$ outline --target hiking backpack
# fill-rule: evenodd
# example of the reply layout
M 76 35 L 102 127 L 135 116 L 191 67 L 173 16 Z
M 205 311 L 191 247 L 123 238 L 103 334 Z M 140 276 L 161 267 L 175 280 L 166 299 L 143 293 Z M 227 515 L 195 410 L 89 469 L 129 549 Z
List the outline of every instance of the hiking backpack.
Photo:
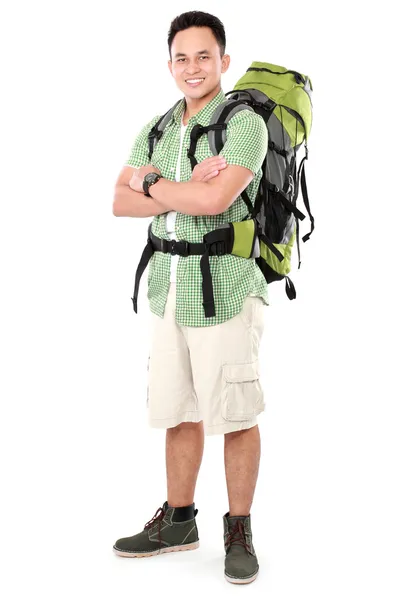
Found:
M 195 155 L 197 141 L 201 135 L 207 134 L 210 148 L 214 155 L 219 154 L 227 139 L 226 132 L 228 121 L 239 111 L 245 109 L 254 111 L 263 118 L 268 130 L 268 149 L 262 165 L 262 176 L 253 206 L 245 189 L 241 194 L 249 213 L 239 222 L 223 224 L 205 235 L 202 244 L 188 244 L 194 247 L 189 253 L 202 254 L 200 265 L 203 277 L 203 304 L 206 317 L 215 316 L 215 310 L 209 259 L 209 255 L 230 253 L 247 258 L 254 258 L 268 283 L 286 278 L 286 295 L 292 300 L 297 296 L 294 286 L 288 275 L 291 269 L 291 253 L 296 237 L 300 269 L 299 221 L 306 217 L 296 206 L 301 185 L 303 201 L 311 222 L 311 231 L 302 238 L 303 242 L 308 240 L 314 228 L 314 218 L 311 213 L 305 175 L 304 164 L 308 157 L 308 142 L 312 121 L 311 83 L 310 78 L 298 72 L 265 62 L 253 62 L 231 92 L 226 93 L 227 100 L 217 106 L 207 127 L 198 124 L 193 127 L 188 155 L 193 170 L 197 163 Z M 154 250 L 159 250 L 188 255 L 178 250 L 180 242 L 161 240 L 152 234 L 150 224 L 148 242 L 137 270 L 133 303 L 136 313 L 139 280 Z M 180 100 L 160 118 L 148 134 L 150 162 L 155 147 Z M 297 167 L 297 153 L 304 142 L 305 155 Z

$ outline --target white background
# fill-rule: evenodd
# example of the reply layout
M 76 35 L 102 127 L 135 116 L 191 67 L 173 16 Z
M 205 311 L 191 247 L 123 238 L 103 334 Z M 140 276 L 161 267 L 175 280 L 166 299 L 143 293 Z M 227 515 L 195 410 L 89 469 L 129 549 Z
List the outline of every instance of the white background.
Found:
M 116 218 L 111 214 L 114 184 L 142 124 L 169 108 L 181 95 L 168 69 L 167 33 L 173 17 L 188 10 L 205 10 L 218 16 L 225 25 L 231 64 L 221 84 L 229 92 L 254 59 L 281 65 L 312 77 L 314 118 L 306 167 L 310 199 L 316 227 L 311 239 L 303 245 L 301 270 L 294 253 L 292 277 L 298 298 L 290 303 L 280 282 L 272 284 L 260 359 L 267 406 L 259 421 L 262 438 L 262 459 L 252 514 L 254 542 L 261 568 L 259 578 L 242 593 L 270 600 L 304 598 L 309 600 L 399 598 L 399 519 L 398 264 L 398 169 L 399 135 L 397 30 L 388 2 L 289 2 L 279 3 L 185 2 L 153 3 L 83 1 L 3 3 L 0 21 L 1 67 L 1 423 L 1 594 L 3 598 L 76 598 L 201 597 L 210 592 L 225 598 L 239 591 L 223 579 L 222 515 L 228 510 L 223 464 L 223 436 L 208 437 L 196 492 L 200 548 L 194 552 L 171 554 L 140 561 L 115 557 L 111 548 L 117 538 L 137 533 L 165 499 L 164 431 L 147 427 L 146 376 L 149 312 L 146 296 L 147 270 L 142 280 L 138 316 L 132 310 L 133 277 L 144 245 L 149 219 Z M 300 233 L 310 230 L 307 220 Z

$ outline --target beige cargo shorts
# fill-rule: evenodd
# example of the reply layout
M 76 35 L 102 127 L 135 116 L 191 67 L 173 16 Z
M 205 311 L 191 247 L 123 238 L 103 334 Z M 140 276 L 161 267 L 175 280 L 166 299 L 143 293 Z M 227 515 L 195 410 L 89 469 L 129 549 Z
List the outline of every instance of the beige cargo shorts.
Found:
M 149 350 L 147 407 L 150 427 L 169 428 L 184 422 L 198 422 L 203 420 L 205 435 L 220 434 L 250 428 L 257 424 L 256 415 L 265 409 L 264 395 L 259 376 L 258 350 L 264 327 L 264 304 L 262 298 L 251 296 L 247 297 L 240 313 L 227 321 L 213 326 L 199 327 L 180 326 L 175 322 L 176 284 L 171 282 L 163 319 L 151 312 L 151 337 Z

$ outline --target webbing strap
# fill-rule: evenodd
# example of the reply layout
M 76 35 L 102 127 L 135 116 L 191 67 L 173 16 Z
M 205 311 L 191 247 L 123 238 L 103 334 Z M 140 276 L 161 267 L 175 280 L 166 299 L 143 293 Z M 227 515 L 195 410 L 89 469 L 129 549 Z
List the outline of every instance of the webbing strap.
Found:
M 268 182 L 266 182 L 266 186 L 268 191 L 272 192 L 273 196 L 271 197 L 275 197 L 281 201 L 287 209 L 287 210 L 291 212 L 295 215 L 297 219 L 304 220 L 305 216 L 296 206 L 296 205 L 289 200 L 286 194 L 275 185 Z
M 190 159 L 192 172 L 197 164 L 197 161 L 195 157 L 195 153 L 198 139 L 205 133 L 207 133 L 212 130 L 223 130 L 227 128 L 227 123 L 216 123 L 216 124 L 205 126 L 200 125 L 202 124 L 196 124 L 193 128 L 190 135 L 190 146 L 187 155 Z
M 200 260 L 200 267 L 202 275 L 202 282 L 203 304 L 204 313 L 206 318 L 213 317 L 215 316 L 215 305 L 212 279 L 209 260 L 209 249 L 207 248 L 205 252 L 202 256 Z
M 299 171 L 299 176 L 300 176 L 303 201 L 309 216 L 311 223 L 311 228 L 309 233 L 305 235 L 302 239 L 304 242 L 309 239 L 314 229 L 314 218 L 310 210 L 310 206 L 306 182 L 304 161 L 308 158 L 305 156 L 300 164 Z
M 249 212 L 250 217 L 251 216 L 254 208 L 248 195 L 245 189 L 241 193 L 241 195 L 244 201 Z M 247 218 L 248 215 L 247 214 L 245 218 Z M 244 220 L 246 219 L 241 219 Z
M 148 159 L 151 161 L 152 156 L 154 149 L 156 139 L 157 141 L 162 137 L 163 133 L 163 131 L 158 129 L 158 127 L 165 115 L 163 115 L 156 123 L 151 130 L 148 135 L 148 146 L 149 150 L 148 155 Z
M 204 242 L 200 243 L 191 243 L 184 240 L 169 240 L 157 237 L 152 232 L 150 223 L 148 231 L 148 240 L 143 252 L 136 272 L 134 294 L 132 298 L 134 311 L 137 313 L 137 305 L 140 281 L 143 273 L 151 257 L 156 250 L 165 253 L 178 254 L 182 256 L 195 255 L 202 255 L 200 262 L 202 277 L 203 304 L 205 316 L 210 317 L 215 316 L 215 306 L 212 279 L 209 260 L 209 256 L 223 255 L 231 252 L 233 245 L 233 227 L 221 229 L 217 229 L 207 233 L 204 237 Z
M 286 279 L 285 285 L 286 293 L 289 299 L 291 300 L 296 298 L 296 291 L 292 281 L 291 280 L 288 276 L 285 276 L 285 281 Z
M 150 239 L 149 238 L 145 247 L 136 272 L 135 281 L 134 293 L 132 298 L 134 312 L 137 313 L 137 307 L 139 288 L 140 280 L 144 271 L 145 270 L 150 259 L 154 252 L 154 248 L 153 247 Z
M 268 237 L 264 234 L 260 234 L 260 238 L 267 246 L 271 251 L 278 259 L 281 263 L 284 259 L 284 257 L 281 252 L 277 249 L 269 237 Z
M 300 257 L 300 253 L 299 234 L 299 223 L 297 217 L 296 220 L 296 239 L 298 255 L 299 262 L 298 263 L 298 269 L 300 269 L 301 261 Z

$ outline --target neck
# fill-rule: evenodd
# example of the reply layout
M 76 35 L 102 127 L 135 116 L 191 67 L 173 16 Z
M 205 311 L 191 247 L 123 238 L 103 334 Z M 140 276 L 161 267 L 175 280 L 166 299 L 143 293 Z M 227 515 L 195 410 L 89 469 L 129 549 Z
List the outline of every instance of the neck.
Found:
M 204 96 L 200 98 L 187 98 L 185 95 L 185 110 L 183 116 L 183 123 L 185 126 L 190 118 L 191 118 L 199 112 L 221 91 L 221 85 L 217 84 L 219 85 L 210 92 Z

